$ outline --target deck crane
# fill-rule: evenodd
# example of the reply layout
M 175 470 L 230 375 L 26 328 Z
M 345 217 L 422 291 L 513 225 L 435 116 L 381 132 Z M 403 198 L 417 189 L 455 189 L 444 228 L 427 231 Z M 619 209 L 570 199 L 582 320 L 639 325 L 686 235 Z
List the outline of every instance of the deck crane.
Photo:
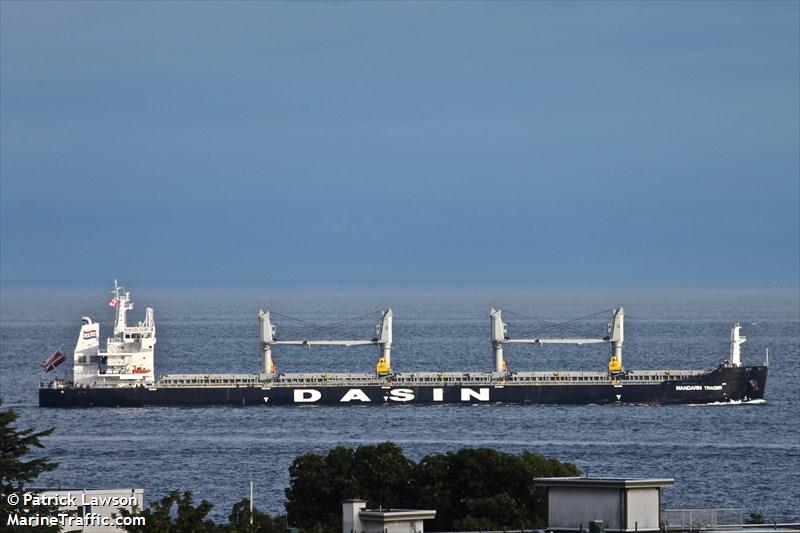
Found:
M 494 373 L 507 373 L 507 368 L 503 356 L 503 344 L 567 344 L 582 345 L 587 344 L 610 343 L 612 347 L 612 353 L 608 363 L 608 373 L 613 374 L 623 373 L 622 354 L 624 319 L 624 312 L 623 307 L 612 309 L 612 321 L 608 326 L 608 335 L 601 338 L 512 338 L 508 336 L 507 324 L 503 323 L 500 309 L 491 308 L 490 313 L 491 335 L 494 354 Z
M 274 377 L 276 368 L 272 358 L 272 346 L 280 345 L 293 346 L 351 346 L 376 345 L 380 346 L 380 356 L 376 366 L 377 374 L 383 376 L 391 373 L 392 320 L 393 315 L 391 308 L 382 311 L 376 327 L 376 338 L 370 339 L 340 340 L 277 340 L 276 335 L 276 327 L 271 324 L 269 311 L 259 310 L 260 337 L 262 353 L 262 373 L 268 378 Z

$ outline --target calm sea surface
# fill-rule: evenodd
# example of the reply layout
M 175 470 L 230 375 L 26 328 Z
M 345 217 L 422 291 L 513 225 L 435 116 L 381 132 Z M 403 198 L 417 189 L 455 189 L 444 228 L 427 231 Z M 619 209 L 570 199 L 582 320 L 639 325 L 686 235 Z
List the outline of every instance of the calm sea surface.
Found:
M 149 502 L 176 488 L 216 503 L 215 518 L 226 517 L 232 504 L 247 495 L 249 480 L 255 480 L 257 507 L 273 513 L 282 512 L 289 465 L 297 454 L 326 451 L 334 446 L 395 441 L 413 458 L 465 447 L 489 447 L 516 453 L 526 449 L 574 463 L 594 476 L 671 477 L 676 483 L 663 493 L 666 507 L 736 507 L 761 512 L 770 519 L 800 521 L 800 307 L 797 289 L 692 290 L 684 289 L 635 290 L 435 289 L 410 288 L 189 286 L 139 285 L 130 287 L 136 307 L 131 317 L 142 320 L 145 305 L 156 308 L 156 373 L 256 372 L 260 361 L 256 312 L 262 307 L 320 325 L 375 311 L 372 317 L 324 331 L 276 317 L 275 322 L 281 337 L 372 337 L 378 309 L 391 306 L 395 312 L 393 370 L 488 370 L 492 366 L 488 312 L 491 304 L 522 315 L 558 322 L 624 304 L 626 312 L 624 360 L 627 369 L 700 369 L 713 367 L 727 357 L 729 328 L 738 319 L 748 340 L 743 347 L 744 363 L 762 363 L 766 347 L 771 351 L 766 404 L 727 406 L 420 406 L 264 408 L 39 409 L 36 391 L 41 361 L 61 344 L 70 356 L 83 314 L 101 321 L 101 338 L 112 330 L 113 310 L 107 306 L 107 286 L 8 286 L 0 291 L 0 398 L 22 415 L 18 427 L 57 428 L 46 440 L 45 453 L 61 466 L 40 478 L 37 485 L 85 488 L 142 487 Z M 511 347 L 505 350 L 510 370 L 603 370 L 608 354 L 605 346 Z M 374 366 L 377 347 L 337 349 L 282 347 L 273 351 L 280 371 L 368 371 Z M 554 328 L 506 312 L 511 336 L 545 333 L 554 335 L 603 334 L 607 315 Z M 56 372 L 70 371 L 68 363 Z

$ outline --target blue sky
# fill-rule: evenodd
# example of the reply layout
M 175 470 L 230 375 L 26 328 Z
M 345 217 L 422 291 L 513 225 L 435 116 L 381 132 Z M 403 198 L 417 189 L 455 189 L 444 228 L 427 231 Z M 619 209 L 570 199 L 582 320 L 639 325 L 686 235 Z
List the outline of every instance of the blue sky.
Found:
M 800 2 L 444 3 L 6 2 L 0 3 L 0 277 L 3 281 L 206 280 L 534 283 L 798 283 L 800 228 Z

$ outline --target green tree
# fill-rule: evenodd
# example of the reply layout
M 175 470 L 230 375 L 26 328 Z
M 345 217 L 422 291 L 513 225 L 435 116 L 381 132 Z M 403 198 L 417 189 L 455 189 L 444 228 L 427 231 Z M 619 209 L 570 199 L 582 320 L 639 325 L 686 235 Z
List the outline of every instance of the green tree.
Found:
M 426 456 L 419 463 L 416 474 L 417 500 L 413 502 L 414 506 L 431 508 L 437 511 L 436 519 L 428 527 L 441 530 L 456 529 L 494 529 L 532 527 L 543 527 L 546 514 L 545 495 L 543 489 L 534 486 L 534 477 L 576 476 L 580 472 L 574 465 L 547 458 L 542 455 L 525 451 L 520 455 L 504 453 L 491 449 L 479 448 Z
M 393 443 L 361 446 L 354 450 L 339 446 L 333 449 L 325 456 L 310 454 L 298 456 L 290 467 L 290 487 L 286 490 L 288 522 L 307 533 L 333 531 L 341 527 L 341 501 L 355 497 L 366 498 L 369 507 L 411 507 L 437 510 L 437 517 L 429 527 L 434 530 L 473 529 L 532 528 L 544 525 L 546 510 L 543 490 L 533 485 L 534 477 L 573 476 L 580 474 L 575 466 L 529 452 L 518 455 L 503 453 L 490 449 L 463 449 L 457 452 L 429 455 L 417 463 L 404 456 L 401 449 Z
M 341 446 L 331 449 L 326 456 L 311 453 L 298 456 L 290 467 L 290 486 L 286 491 L 286 509 L 289 523 L 306 531 L 330 531 L 341 527 L 341 505 L 344 500 L 355 497 L 363 497 L 371 507 L 399 507 L 410 498 L 415 463 L 403 455 L 402 451 L 396 444 L 387 442 L 376 445 L 363 445 L 354 450 Z
M 217 528 L 212 520 L 206 517 L 214 506 L 209 502 L 203 499 L 198 505 L 194 506 L 192 493 L 188 491 L 181 493 L 177 491 L 173 491 L 168 495 L 156 502 L 151 503 L 149 508 L 142 510 L 136 509 L 132 512 L 124 509 L 119 510 L 122 517 L 137 515 L 145 517 L 145 524 L 124 527 L 130 533 L 213 533 Z
M 145 518 L 145 525 L 125 526 L 125 530 L 131 533 L 208 533 L 212 532 L 225 533 L 284 533 L 287 527 L 286 516 L 273 517 L 254 508 L 252 515 L 253 521 L 250 525 L 250 503 L 248 499 L 244 499 L 234 504 L 229 517 L 229 523 L 225 525 L 217 525 L 207 517 L 214 505 L 204 499 L 196 507 L 193 503 L 193 497 L 191 492 L 174 491 L 160 500 L 152 502 L 147 509 L 136 509 L 132 512 L 121 509 L 119 515 L 125 517 L 137 515 Z
M 356 450 L 354 456 L 354 476 L 360 485 L 361 493 L 364 494 L 370 507 L 397 508 L 407 504 L 413 493 L 413 480 L 416 463 L 405 456 L 399 446 L 390 442 L 386 442 L 376 445 L 359 446 Z M 341 510 L 341 499 L 338 506 Z
M 57 464 L 50 461 L 45 457 L 41 457 L 25 460 L 34 448 L 43 448 L 40 439 L 52 433 L 53 428 L 37 432 L 32 429 L 17 430 L 14 426 L 14 422 L 18 419 L 18 415 L 11 409 L 4 410 L 0 399 L 0 518 L 3 526 L 7 525 L 9 515 L 16 514 L 21 517 L 34 515 L 45 516 L 55 516 L 55 509 L 43 507 L 27 508 L 21 504 L 12 505 L 8 501 L 8 495 L 13 494 L 21 496 L 25 492 L 27 483 L 36 479 L 41 473 L 55 469 Z M 40 527 L 15 527 L 14 531 L 27 532 L 60 531 L 58 527 Z
M 290 524 L 308 529 L 316 525 L 329 522 L 334 519 L 331 508 L 332 494 L 336 490 L 332 485 L 325 458 L 317 454 L 309 453 L 296 457 L 289 469 L 291 483 L 286 492 L 287 499 L 286 504 L 287 515 Z M 350 485 L 351 481 L 346 474 L 340 472 L 333 484 L 340 486 L 348 486 L 348 490 L 355 490 L 355 484 Z M 342 459 L 346 459 L 347 455 L 336 447 L 331 453 L 336 453 Z M 343 471 L 348 472 L 346 466 Z
M 229 516 L 229 525 L 221 529 L 227 533 L 285 533 L 287 526 L 286 516 L 280 516 L 273 518 L 269 515 L 254 508 L 252 514 L 252 526 L 250 523 L 251 516 L 249 499 L 244 499 L 235 503 Z

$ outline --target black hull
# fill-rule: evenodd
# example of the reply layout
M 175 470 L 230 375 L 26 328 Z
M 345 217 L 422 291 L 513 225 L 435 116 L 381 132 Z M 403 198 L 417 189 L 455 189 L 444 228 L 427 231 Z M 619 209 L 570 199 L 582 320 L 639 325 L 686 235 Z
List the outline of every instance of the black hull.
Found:
M 39 406 L 44 407 L 136 407 L 159 406 L 238 406 L 431 404 L 468 404 L 491 403 L 530 404 L 697 404 L 763 400 L 767 374 L 767 366 L 738 368 L 722 367 L 691 379 L 668 380 L 652 383 L 631 383 L 624 379 L 617 382 L 597 383 L 509 384 L 496 383 L 447 385 L 443 386 L 393 384 L 389 379 L 384 386 L 278 386 L 183 387 L 79 388 L 71 387 L 57 388 L 43 387 L 39 389 Z

